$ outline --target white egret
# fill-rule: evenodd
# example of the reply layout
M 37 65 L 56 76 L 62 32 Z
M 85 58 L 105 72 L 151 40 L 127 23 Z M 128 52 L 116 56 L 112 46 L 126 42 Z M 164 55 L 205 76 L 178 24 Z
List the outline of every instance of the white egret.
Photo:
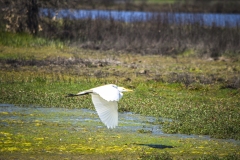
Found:
M 91 94 L 92 100 L 93 103 L 101 121 L 108 127 L 106 128 L 115 128 L 118 124 L 118 101 L 122 98 L 123 94 L 122 92 L 132 91 L 132 90 L 124 88 L 125 87 L 119 87 L 116 85 L 112 84 L 108 84 L 103 86 L 102 86 L 83 91 L 76 94 L 69 94 L 68 97 L 79 96 L 87 94 Z

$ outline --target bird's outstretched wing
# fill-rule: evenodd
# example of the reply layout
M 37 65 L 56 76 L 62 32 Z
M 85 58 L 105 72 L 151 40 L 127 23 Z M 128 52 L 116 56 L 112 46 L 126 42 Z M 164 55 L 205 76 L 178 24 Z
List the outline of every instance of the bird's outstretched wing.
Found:
M 107 101 L 119 101 L 121 99 L 122 95 L 119 91 L 114 85 L 110 84 L 108 85 L 106 85 L 95 88 L 92 89 L 92 92 L 97 94 L 101 96 L 101 98 L 102 98 Z
M 115 101 L 107 101 L 100 97 L 99 95 L 95 94 L 91 94 L 92 96 L 92 101 L 99 116 L 102 122 L 109 128 L 115 128 L 118 124 L 118 103 Z

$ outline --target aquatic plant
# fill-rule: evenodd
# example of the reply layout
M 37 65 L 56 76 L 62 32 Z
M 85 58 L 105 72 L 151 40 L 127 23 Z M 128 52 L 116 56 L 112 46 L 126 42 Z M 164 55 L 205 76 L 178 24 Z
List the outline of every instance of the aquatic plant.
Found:
M 134 90 L 134 94 L 129 94 L 120 101 L 120 112 L 128 111 L 154 117 L 158 120 L 150 123 L 161 124 L 165 133 L 179 133 L 203 135 L 209 135 L 216 138 L 231 138 L 239 140 L 240 131 L 238 125 L 240 121 L 238 113 L 239 107 L 239 73 L 240 67 L 237 57 L 214 60 L 196 58 L 187 56 L 165 57 L 153 55 L 121 54 L 110 51 L 106 52 L 79 49 L 72 47 L 53 47 L 47 43 L 43 45 L 33 38 L 29 40 L 22 46 L 2 45 L 0 59 L 0 103 L 14 104 L 31 108 L 36 107 L 60 108 L 67 109 L 86 108 L 94 110 L 90 97 L 81 97 L 74 99 L 64 98 L 68 93 L 72 93 L 109 83 L 114 83 Z M 171 137 L 153 136 L 147 128 L 133 133 L 120 133 L 116 130 L 108 131 L 102 128 L 94 128 L 99 122 L 92 122 L 87 125 L 80 123 L 74 124 L 58 121 L 52 122 L 46 121 L 46 115 L 38 114 L 23 114 L 1 111 L 0 146 L 1 158 L 12 157 L 29 155 L 34 157 L 43 156 L 66 157 L 73 156 L 73 159 L 79 159 L 79 155 L 92 158 L 100 157 L 126 159 L 130 153 L 130 158 L 155 158 L 164 157 L 169 158 L 173 157 L 180 158 L 210 158 L 217 153 L 215 157 L 222 158 L 228 157 L 239 158 L 239 146 L 229 142 L 221 143 L 214 141 L 204 141 L 193 139 L 176 139 Z M 53 114 L 48 117 L 58 117 L 69 116 L 64 112 L 60 114 Z M 12 117 L 20 116 L 21 120 L 17 120 Z M 26 122 L 25 118 L 29 118 L 31 122 Z M 30 47 L 30 40 L 34 47 Z M 155 148 L 164 146 L 164 149 Z M 41 46 L 36 50 L 35 46 Z M 166 150 L 168 154 L 164 154 Z

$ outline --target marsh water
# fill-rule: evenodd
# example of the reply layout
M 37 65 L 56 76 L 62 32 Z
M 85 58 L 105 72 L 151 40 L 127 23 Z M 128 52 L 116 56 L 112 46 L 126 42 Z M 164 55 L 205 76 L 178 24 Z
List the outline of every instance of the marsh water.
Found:
M 233 140 L 213 139 L 208 136 L 177 134 L 167 134 L 161 131 L 161 126 L 155 121 L 172 121 L 169 119 L 157 119 L 153 117 L 130 113 L 119 113 L 119 126 L 114 129 L 108 129 L 100 120 L 96 111 L 85 109 L 70 109 L 51 107 L 53 108 L 47 108 L 32 106 L 18 106 L 10 104 L 0 104 L 0 159 L 25 159 L 30 156 L 33 159 L 111 159 L 136 159 L 145 154 L 161 154 L 167 152 L 177 157 L 181 157 L 184 159 L 194 157 L 198 157 L 205 154 L 224 156 L 235 153 L 239 156 L 240 141 Z
M 154 12 L 132 11 L 128 11 L 106 10 L 85 10 L 63 9 L 57 10 L 55 9 L 41 8 L 40 11 L 40 16 L 47 16 L 51 18 L 55 16 L 58 18 L 82 19 L 111 19 L 119 21 L 128 22 L 144 21 L 153 20 L 158 20 L 169 23 L 174 24 L 190 24 L 197 23 L 201 25 L 209 26 L 230 27 L 235 27 L 239 26 L 240 22 L 240 14 L 231 14 L 209 13 L 174 13 Z
M 38 121 L 39 122 L 52 123 L 67 124 L 71 126 L 69 129 L 78 131 L 83 129 L 83 125 L 85 127 L 90 126 L 96 129 L 101 128 L 107 128 L 100 120 L 96 112 L 88 109 L 74 109 L 58 108 L 54 107 L 50 108 L 36 107 L 31 106 L 25 107 L 21 107 L 10 104 L 0 104 L 0 113 L 7 113 L 7 118 L 15 121 L 23 121 L 27 123 Z M 129 112 L 119 113 L 119 125 L 114 130 L 117 132 L 129 132 L 139 134 L 147 134 L 156 135 L 169 136 L 169 137 L 173 136 L 181 138 L 193 138 L 205 140 L 211 140 L 210 136 L 204 135 L 197 135 L 175 134 L 170 134 L 164 133 L 161 129 L 161 125 L 158 125 L 154 122 L 159 121 L 171 121 L 171 119 L 157 119 L 154 117 L 140 115 Z M 4 121 L 6 117 L 2 116 L 0 118 L 0 125 L 9 125 Z M 240 141 L 229 139 L 227 140 L 219 140 L 221 141 L 232 142 L 240 145 Z M 81 124 L 81 126 L 77 126 L 77 124 Z

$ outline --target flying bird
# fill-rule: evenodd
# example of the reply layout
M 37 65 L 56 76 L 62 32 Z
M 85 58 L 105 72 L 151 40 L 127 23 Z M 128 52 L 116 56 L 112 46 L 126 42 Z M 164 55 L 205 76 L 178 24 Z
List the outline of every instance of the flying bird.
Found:
M 94 88 L 87 90 L 82 91 L 76 94 L 70 94 L 66 97 L 83 96 L 81 95 L 91 94 L 92 100 L 93 103 L 101 121 L 106 125 L 108 129 L 111 128 L 115 128 L 118 124 L 118 101 L 122 98 L 123 94 L 122 92 L 125 92 L 132 91 L 132 90 L 112 84 L 108 84 L 106 85 L 105 85 Z

